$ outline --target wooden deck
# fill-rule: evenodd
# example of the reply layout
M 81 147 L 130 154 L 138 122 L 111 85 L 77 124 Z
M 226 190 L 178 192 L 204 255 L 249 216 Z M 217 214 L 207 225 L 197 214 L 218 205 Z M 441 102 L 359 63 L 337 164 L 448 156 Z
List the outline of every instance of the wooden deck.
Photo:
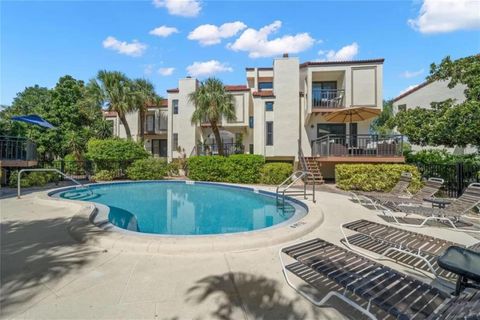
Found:
M 402 156 L 328 156 L 324 157 L 316 156 L 315 159 L 321 163 L 405 163 L 405 158 Z
M 15 168 L 30 167 L 38 165 L 36 160 L 0 160 L 0 168 Z

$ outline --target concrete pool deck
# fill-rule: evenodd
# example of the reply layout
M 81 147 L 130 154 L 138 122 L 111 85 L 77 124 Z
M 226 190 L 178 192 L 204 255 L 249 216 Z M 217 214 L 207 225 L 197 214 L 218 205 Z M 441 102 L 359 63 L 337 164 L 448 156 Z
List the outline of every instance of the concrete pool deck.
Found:
M 110 250 L 97 245 L 93 241 L 81 242 L 75 241 L 67 231 L 71 220 L 84 206 L 65 202 L 38 199 L 46 193 L 38 190 L 19 199 L 13 197 L 1 199 L 1 277 L 0 318 L 8 319 L 211 319 L 342 319 L 342 312 L 359 319 L 339 301 L 332 301 L 333 307 L 314 307 L 287 285 L 283 277 L 278 256 L 279 248 L 290 243 L 318 237 L 342 246 L 340 224 L 362 218 L 379 222 L 385 222 L 376 213 L 350 201 L 346 195 L 317 191 L 317 204 L 308 203 L 315 208 L 322 208 L 324 213 L 323 222 L 313 230 L 295 240 L 254 249 L 213 252 L 185 253 L 184 255 Z M 468 245 L 479 241 L 467 234 L 433 227 L 407 229 Z M 430 282 L 428 277 L 389 261 L 381 262 Z

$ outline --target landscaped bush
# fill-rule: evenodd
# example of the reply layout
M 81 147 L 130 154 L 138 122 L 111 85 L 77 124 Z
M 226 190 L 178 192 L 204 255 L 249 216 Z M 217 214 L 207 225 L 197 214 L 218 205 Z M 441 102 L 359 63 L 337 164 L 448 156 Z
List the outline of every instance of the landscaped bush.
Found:
M 115 174 L 112 171 L 108 170 L 99 170 L 92 178 L 92 180 L 97 182 L 100 181 L 111 181 L 115 178 Z
M 86 158 L 93 160 L 98 170 L 111 170 L 117 167 L 123 163 L 126 163 L 133 160 L 148 158 L 150 155 L 141 144 L 135 142 L 130 140 L 121 139 L 115 138 L 117 139 L 103 139 L 105 140 L 94 139 L 88 140 Z
M 179 162 L 175 161 L 173 161 L 167 164 L 167 172 L 169 176 L 175 176 L 179 175 L 180 166 Z
M 261 170 L 261 174 L 260 183 L 267 184 L 273 184 L 277 185 L 281 183 L 291 175 L 293 168 L 291 164 L 285 163 L 268 163 L 263 166 Z
M 259 155 L 240 154 L 236 155 L 232 155 L 227 158 L 225 165 L 226 181 L 233 183 L 257 183 L 260 179 L 260 171 L 265 163 L 265 158 Z
M 413 165 L 395 164 L 338 164 L 335 171 L 336 175 L 336 182 L 338 187 L 345 190 L 379 191 L 389 192 L 400 179 L 401 172 L 405 171 L 412 173 L 412 180 L 408 189 L 413 193 L 418 191 L 422 186 L 421 176 L 417 168 Z
M 54 173 L 48 172 L 26 172 L 22 174 L 21 183 L 21 187 L 43 186 L 50 182 L 58 182 L 58 175 Z M 9 178 L 9 186 L 13 188 L 17 188 L 18 176 L 18 171 L 12 171 Z
M 168 171 L 168 166 L 166 161 L 160 159 L 150 158 L 144 159 L 136 160 L 132 165 L 128 167 L 127 171 L 127 175 L 129 179 L 136 180 L 158 180 L 162 179 L 167 175 Z
M 193 180 L 212 181 L 240 183 L 257 183 L 260 179 L 260 171 L 265 162 L 264 157 L 257 155 L 233 155 L 229 157 L 215 156 L 206 156 L 190 157 L 188 160 L 188 177 Z
M 431 150 L 422 150 L 415 153 L 409 152 L 405 153 L 407 163 L 418 164 L 454 164 L 460 162 L 467 164 L 475 164 L 480 165 L 480 155 L 476 154 L 459 155 L 455 155 L 450 153 L 445 150 L 429 149 Z
M 85 171 L 82 165 L 84 163 L 77 161 L 77 160 L 73 154 L 67 154 L 64 158 L 64 171 L 66 174 L 73 175 L 81 175 L 85 174 Z
M 187 159 L 188 177 L 193 180 L 208 181 L 226 181 L 227 176 L 225 168 L 225 164 L 227 160 L 227 157 L 217 156 L 194 156 Z

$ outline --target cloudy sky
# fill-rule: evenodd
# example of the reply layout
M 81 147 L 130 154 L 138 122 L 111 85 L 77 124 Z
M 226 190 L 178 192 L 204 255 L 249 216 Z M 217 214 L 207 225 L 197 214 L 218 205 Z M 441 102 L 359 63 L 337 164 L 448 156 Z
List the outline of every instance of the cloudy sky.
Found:
M 11 103 L 16 93 L 31 85 L 53 87 L 60 76 L 69 74 L 79 79 L 89 80 L 101 69 L 124 71 L 130 77 L 142 77 L 152 80 L 160 94 L 164 95 L 167 88 L 176 87 L 178 78 L 190 75 L 202 79 L 214 75 L 228 84 L 245 84 L 245 67 L 272 66 L 272 58 L 286 52 L 299 57 L 301 61 L 385 58 L 384 73 L 384 97 L 391 98 L 423 81 L 432 62 L 437 62 L 447 55 L 457 58 L 480 52 L 480 0 L 348 1 L 245 1 L 154 0 L 147 1 L 1 1 L 1 34 L 0 103 L 6 105 Z

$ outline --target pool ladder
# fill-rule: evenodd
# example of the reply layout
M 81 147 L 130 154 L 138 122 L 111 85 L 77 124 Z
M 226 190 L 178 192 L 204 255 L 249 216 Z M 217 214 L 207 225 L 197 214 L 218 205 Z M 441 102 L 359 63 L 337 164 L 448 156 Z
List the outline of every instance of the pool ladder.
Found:
M 55 172 L 67 179 L 73 182 L 77 185 L 76 189 L 78 190 L 78 187 L 84 188 L 85 190 L 89 191 L 90 195 L 93 195 L 93 193 L 89 187 L 79 182 L 75 179 L 69 176 L 57 169 L 51 168 L 39 168 L 35 169 L 22 169 L 18 172 L 17 181 L 17 198 L 20 199 L 21 195 L 21 176 L 23 172 Z
M 310 193 L 307 192 L 307 185 L 305 181 L 303 185 L 303 190 L 297 190 L 291 189 L 298 181 L 307 177 L 314 177 L 313 173 L 307 171 L 303 171 L 299 170 L 294 172 L 286 179 L 279 185 L 277 186 L 276 191 L 276 200 L 277 206 L 281 205 L 284 209 L 285 205 L 285 196 L 287 195 L 292 196 L 296 196 L 303 195 L 304 199 L 307 199 L 307 196 L 312 196 L 312 200 L 315 204 L 316 201 L 315 196 L 315 179 L 312 179 L 312 192 Z

